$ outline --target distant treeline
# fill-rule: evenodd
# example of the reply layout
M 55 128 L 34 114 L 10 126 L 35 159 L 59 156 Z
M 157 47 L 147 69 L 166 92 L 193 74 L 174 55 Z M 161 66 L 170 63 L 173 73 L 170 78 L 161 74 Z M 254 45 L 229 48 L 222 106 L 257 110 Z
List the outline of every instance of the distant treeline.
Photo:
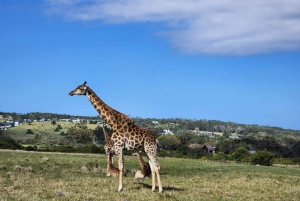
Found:
M 155 132 L 159 132 L 159 129 L 164 128 L 168 128 L 172 129 L 172 133 L 179 134 L 187 130 L 196 130 L 203 131 L 220 132 L 226 134 L 236 133 L 243 136 L 252 135 L 270 135 L 278 137 L 300 137 L 300 131 L 298 130 L 285 129 L 278 127 L 243 124 L 232 122 L 226 122 L 215 120 L 208 120 L 204 119 L 198 120 L 193 119 L 173 118 L 160 119 L 154 118 L 147 118 L 131 117 L 132 120 L 138 125 L 145 128 L 154 129 Z M 76 118 L 94 120 L 101 120 L 101 116 L 77 116 L 66 114 L 47 113 L 37 112 L 24 113 L 8 112 L 0 112 L 0 116 L 1 115 L 6 118 L 10 116 L 11 118 L 16 119 L 31 119 L 50 118 L 65 119 Z M 158 121 L 157 125 L 152 122 Z
M 98 116 L 77 116 L 66 114 L 47 113 L 37 112 L 24 113 L 8 112 L 1 112 L 0 110 L 0 115 L 3 115 L 4 118 L 8 118 L 10 117 L 15 120 L 30 119 L 34 119 L 38 120 L 42 118 L 53 119 L 51 118 L 64 119 L 76 118 L 87 119 L 94 119 L 101 118 Z

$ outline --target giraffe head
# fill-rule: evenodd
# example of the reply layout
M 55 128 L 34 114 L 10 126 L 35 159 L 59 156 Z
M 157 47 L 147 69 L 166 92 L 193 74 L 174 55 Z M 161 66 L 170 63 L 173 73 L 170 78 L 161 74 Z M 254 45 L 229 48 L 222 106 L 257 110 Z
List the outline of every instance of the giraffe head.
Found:
M 86 85 L 87 82 L 86 81 L 81 85 L 80 85 L 75 89 L 69 93 L 70 96 L 77 95 L 86 95 L 86 92 L 88 87 Z

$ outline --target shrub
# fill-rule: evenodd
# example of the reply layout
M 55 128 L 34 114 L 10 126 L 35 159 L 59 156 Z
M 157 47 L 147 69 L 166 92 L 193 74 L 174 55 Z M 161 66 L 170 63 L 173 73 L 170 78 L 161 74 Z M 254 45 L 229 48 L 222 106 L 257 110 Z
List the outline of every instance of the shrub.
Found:
M 26 149 L 24 150 L 29 151 L 36 151 L 36 147 L 30 146 L 28 146 L 24 148 Z
M 219 153 L 213 155 L 212 158 L 214 160 L 222 161 L 230 158 L 225 154 L 223 152 L 219 152 Z
M 104 147 L 100 147 L 93 145 L 89 148 L 91 149 L 91 153 L 99 153 L 104 154 L 105 152 Z
M 288 165 L 289 164 L 293 164 L 294 163 L 292 159 L 288 158 L 276 158 L 274 161 L 275 164 L 284 164 Z
M 34 134 L 32 130 L 31 129 L 27 129 L 26 134 Z
M 258 151 L 252 155 L 250 159 L 251 163 L 256 165 L 257 164 L 267 166 L 271 166 L 273 163 L 275 158 L 275 154 L 272 153 L 265 150 L 263 151 Z
M 298 156 L 294 158 L 293 157 L 293 162 L 298 164 L 299 162 L 300 164 L 300 157 Z
M 240 148 L 236 149 L 232 155 L 232 158 L 237 161 L 240 162 L 249 162 L 249 160 L 250 154 L 248 150 L 247 150 L 243 147 L 238 147 Z
M 23 147 L 17 142 L 12 138 L 7 136 L 0 136 L 0 149 L 14 149 L 12 150 L 18 149 L 22 149 Z
M 69 135 L 67 133 L 61 132 L 60 135 L 64 136 Z

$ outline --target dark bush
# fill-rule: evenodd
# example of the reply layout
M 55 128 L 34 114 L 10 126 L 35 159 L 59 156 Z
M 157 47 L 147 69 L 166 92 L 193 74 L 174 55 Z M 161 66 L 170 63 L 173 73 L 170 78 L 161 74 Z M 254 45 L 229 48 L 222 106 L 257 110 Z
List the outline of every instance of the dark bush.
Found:
M 275 154 L 272 153 L 265 150 L 263 151 L 258 151 L 252 155 L 250 159 L 251 163 L 255 165 L 257 164 L 261 165 L 268 166 L 274 165 L 273 164 L 275 158 Z
M 60 135 L 65 136 L 67 136 L 69 134 L 62 132 L 61 131 Z
M 249 162 L 249 160 L 250 154 L 248 150 L 243 147 L 238 147 L 240 148 L 236 149 L 232 155 L 232 158 L 237 161 L 240 162 Z
M 11 149 L 15 150 L 16 149 L 23 149 L 22 145 L 21 145 L 12 138 L 7 136 L 0 136 L 0 149 Z
M 36 147 L 30 146 L 28 146 L 24 148 L 26 149 L 24 150 L 29 151 L 36 151 Z
M 32 130 L 31 129 L 27 129 L 26 134 L 34 134 Z
M 100 147 L 93 145 L 89 148 L 91 149 L 91 153 L 99 153 L 104 154 L 105 152 L 104 147 Z

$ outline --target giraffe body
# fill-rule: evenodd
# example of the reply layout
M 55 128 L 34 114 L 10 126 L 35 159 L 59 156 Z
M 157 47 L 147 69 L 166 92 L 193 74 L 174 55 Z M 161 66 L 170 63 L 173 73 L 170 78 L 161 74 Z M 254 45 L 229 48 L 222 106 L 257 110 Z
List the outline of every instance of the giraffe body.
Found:
M 160 167 L 157 160 L 157 142 L 155 134 L 151 131 L 146 129 L 141 128 L 135 125 L 129 117 L 115 110 L 106 104 L 87 86 L 85 82 L 69 93 L 70 96 L 77 95 L 86 95 L 89 100 L 94 107 L 102 117 L 112 128 L 114 132 L 111 137 L 111 139 L 113 142 L 113 150 L 116 154 L 118 158 L 119 178 L 119 186 L 118 191 L 121 191 L 123 188 L 123 178 L 124 160 L 123 155 L 124 149 L 131 151 L 142 150 L 143 148 L 148 157 L 151 170 L 152 178 L 152 191 L 156 190 L 155 189 L 155 175 L 156 175 L 158 184 L 159 192 L 162 192 L 162 188 L 159 171 Z
M 105 139 L 106 142 L 104 146 L 105 150 L 105 152 L 108 158 L 107 161 L 107 176 L 118 176 L 119 174 L 119 169 L 117 168 L 113 165 L 112 156 L 113 149 L 114 145 L 113 142 L 107 132 L 105 128 L 106 128 L 106 124 L 104 121 L 102 125 Z M 138 170 L 135 175 L 135 179 L 149 177 L 151 173 L 151 170 L 149 164 L 145 163 L 142 156 L 141 155 L 139 151 L 137 154 L 137 155 L 140 167 L 141 167 L 141 170 Z M 126 175 L 126 171 L 125 170 L 123 174 Z

